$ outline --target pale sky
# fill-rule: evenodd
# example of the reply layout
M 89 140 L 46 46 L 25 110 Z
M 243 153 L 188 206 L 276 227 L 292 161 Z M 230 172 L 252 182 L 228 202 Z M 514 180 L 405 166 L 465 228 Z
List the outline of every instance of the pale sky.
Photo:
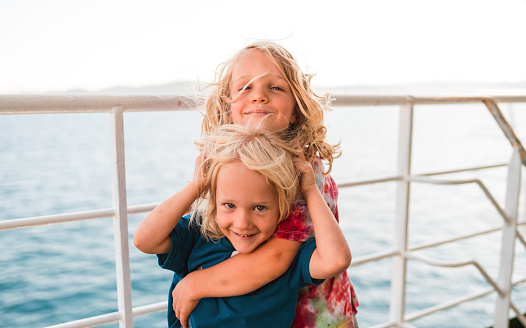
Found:
M 115 86 L 138 86 L 160 84 L 183 80 L 210 82 L 217 64 L 254 39 L 277 39 L 293 53 L 307 71 L 317 74 L 312 83 L 322 86 L 399 84 L 408 82 L 439 81 L 516 82 L 526 80 L 526 0 L 362 0 L 358 1 L 308 0 L 291 1 L 283 0 L 249 1 L 227 0 L 144 0 L 140 1 L 128 0 L 0 0 L 0 94 L 29 93 L 83 89 L 94 91 Z

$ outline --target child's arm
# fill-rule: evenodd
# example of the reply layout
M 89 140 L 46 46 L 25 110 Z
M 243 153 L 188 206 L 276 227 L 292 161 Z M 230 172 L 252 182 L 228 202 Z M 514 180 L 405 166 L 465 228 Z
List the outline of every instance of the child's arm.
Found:
M 206 269 L 194 271 L 190 273 L 176 285 L 172 293 L 173 299 L 172 307 L 183 327 L 187 327 L 189 316 L 202 298 L 211 297 L 227 297 L 247 294 L 259 288 L 281 276 L 290 266 L 302 242 L 274 238 L 267 241 L 250 253 L 246 254 L 239 254 L 227 260 Z M 256 268 L 253 263 L 260 263 Z
M 171 248 L 171 243 L 170 234 L 181 218 L 192 204 L 198 197 L 201 186 L 202 175 L 200 169 L 204 154 L 200 154 L 196 160 L 196 167 L 193 180 L 188 185 L 158 206 L 143 220 L 135 231 L 133 240 L 136 247 L 143 252 L 151 254 L 161 254 L 168 253 Z
M 273 238 L 258 246 L 253 252 L 246 254 L 240 254 L 209 268 L 192 272 L 177 284 L 172 294 L 174 311 L 179 311 L 181 323 L 186 320 L 201 299 L 207 297 L 226 297 L 242 295 L 253 291 L 263 286 L 277 278 L 286 272 L 295 257 L 302 242 Z
M 189 277 L 199 282 L 193 289 L 193 293 L 200 296 L 200 298 L 209 297 L 226 297 L 243 295 L 253 291 L 267 284 L 280 276 L 288 269 L 294 258 L 302 242 L 273 238 L 267 241 L 248 254 L 239 254 L 225 261 L 206 269 L 195 271 L 186 276 L 184 280 Z M 204 276 L 207 279 L 201 280 Z M 229 268 L 235 268 L 233 271 Z
M 311 258 L 309 268 L 311 277 L 315 279 L 325 279 L 336 275 L 346 270 L 350 264 L 352 258 L 350 249 L 337 221 L 322 196 L 316 185 L 314 172 L 311 164 L 306 162 L 304 158 L 296 158 L 295 163 L 296 169 L 301 176 L 301 189 L 309 211 L 313 225 L 317 247 L 314 251 Z

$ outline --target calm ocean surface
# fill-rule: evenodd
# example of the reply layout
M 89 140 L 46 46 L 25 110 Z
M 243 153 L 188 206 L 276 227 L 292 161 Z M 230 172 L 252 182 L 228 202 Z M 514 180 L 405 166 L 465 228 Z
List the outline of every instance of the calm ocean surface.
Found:
M 113 230 L 111 218 L 0 232 L 0 327 L 43 327 L 117 310 Z M 0 116 L 0 220 L 112 208 L 109 127 L 108 114 L 47 114 L 38 115 Z M 182 187 L 191 176 L 196 152 L 192 142 L 199 137 L 200 117 L 195 111 L 175 112 L 125 113 L 126 169 L 128 206 L 160 202 Z M 511 147 L 483 105 L 457 105 L 448 107 L 420 106 L 416 109 L 413 151 L 413 173 L 420 173 L 507 162 L 511 154 Z M 396 168 L 398 107 L 370 107 L 366 108 L 340 108 L 326 114 L 330 142 L 342 141 L 343 156 L 335 161 L 333 176 L 338 183 L 395 175 Z M 411 191 L 409 242 L 413 245 L 498 225 L 502 220 L 476 185 L 436 186 L 413 183 Z M 391 248 L 395 200 L 395 183 L 341 189 L 339 201 L 341 224 L 355 258 Z M 407 281 L 407 313 L 481 290 L 489 286 L 475 268 L 441 269 L 409 261 Z M 361 328 L 387 321 L 390 295 L 391 260 L 384 260 L 348 269 L 360 302 L 358 318 Z M 145 215 L 129 217 L 133 305 L 138 306 L 166 300 L 172 274 L 157 267 L 156 256 L 144 254 L 135 249 L 131 240 L 134 230 Z M 473 258 L 481 263 L 493 277 L 497 277 L 500 233 L 491 234 L 424 251 L 422 254 L 449 261 Z M 416 327 L 487 327 L 491 325 L 494 311 L 494 294 L 412 322 Z M 504 207 L 506 168 L 497 168 L 484 171 L 443 176 L 449 178 L 480 177 L 498 201 Z M 165 312 L 136 318 L 135 327 L 166 327 Z M 523 144 L 526 139 L 526 108 L 515 105 L 512 117 Z M 516 245 L 515 276 L 526 274 L 526 250 L 521 244 Z M 522 312 L 526 312 L 526 284 L 514 289 L 512 299 Z M 520 217 L 525 219 L 523 194 Z M 509 116 L 508 105 L 502 105 L 503 111 Z M 113 324 L 101 327 L 119 327 Z

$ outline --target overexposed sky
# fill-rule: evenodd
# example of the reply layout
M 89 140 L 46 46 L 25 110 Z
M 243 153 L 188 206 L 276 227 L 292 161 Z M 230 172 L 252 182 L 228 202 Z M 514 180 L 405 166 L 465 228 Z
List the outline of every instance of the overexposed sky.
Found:
M 217 65 L 253 39 L 277 39 L 288 48 L 308 71 L 317 74 L 312 83 L 321 86 L 402 84 L 410 82 L 433 81 L 517 82 L 526 80 L 526 0 L 349 0 L 345 1 L 277 0 L 256 1 L 220 0 L 89 0 L 0 0 L 0 94 L 53 92 L 75 89 L 98 90 L 115 86 L 138 86 L 160 84 L 183 80 L 209 82 Z

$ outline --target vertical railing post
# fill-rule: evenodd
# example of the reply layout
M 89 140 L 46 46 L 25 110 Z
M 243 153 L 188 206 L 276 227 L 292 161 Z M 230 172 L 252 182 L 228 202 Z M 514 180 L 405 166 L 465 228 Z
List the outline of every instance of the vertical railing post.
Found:
M 405 254 L 407 249 L 410 191 L 410 183 L 409 178 L 411 170 L 411 160 L 414 105 L 412 101 L 400 106 L 399 125 L 398 157 L 397 170 L 397 175 L 403 177 L 402 181 L 397 181 L 395 218 L 394 227 L 394 248 L 399 252 L 393 259 L 393 267 L 391 285 L 390 321 L 396 323 L 399 327 L 403 325 L 405 309 L 406 271 L 407 260 Z
M 114 107 L 111 112 L 110 127 L 113 149 L 112 177 L 113 183 L 113 205 L 116 212 L 114 219 L 114 232 L 116 264 L 116 273 L 118 300 L 118 310 L 121 315 L 120 328 L 133 328 L 130 264 L 128 237 L 127 204 L 126 189 L 125 166 L 124 143 L 124 134 L 123 111 L 123 107 Z
M 510 308 L 510 298 L 513 285 L 512 282 L 512 277 L 514 262 L 514 256 L 517 222 L 521 177 L 521 159 L 518 147 L 514 147 L 512 156 L 508 168 L 507 187 L 506 196 L 505 211 L 507 218 L 504 223 L 502 234 L 501 250 L 499 274 L 497 283 L 503 294 L 498 293 L 496 302 L 495 319 L 495 328 L 503 328 L 508 327 L 509 323 L 508 313 Z

